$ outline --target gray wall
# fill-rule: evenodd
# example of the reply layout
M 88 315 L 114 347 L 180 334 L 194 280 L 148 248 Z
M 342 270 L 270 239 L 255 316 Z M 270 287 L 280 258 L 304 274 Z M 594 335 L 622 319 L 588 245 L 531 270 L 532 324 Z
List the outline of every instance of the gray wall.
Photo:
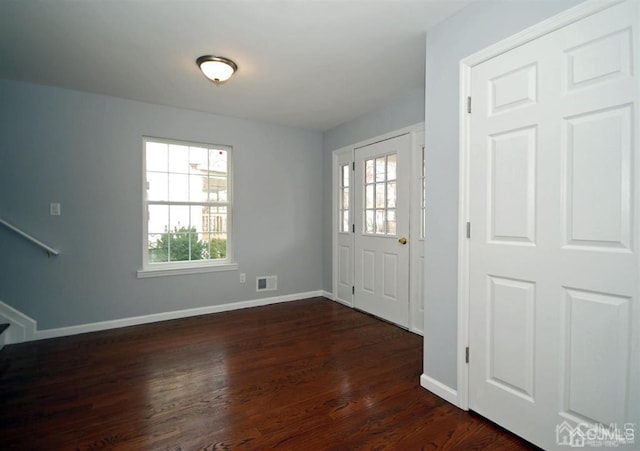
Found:
M 321 207 L 323 200 L 322 133 L 307 131 L 61 89 L 0 80 L 0 216 L 63 252 L 59 257 L 49 258 L 39 249 L 0 226 L 0 299 L 37 320 L 39 329 L 45 329 L 240 301 L 322 289 L 323 221 Z M 241 270 L 143 279 L 134 276 L 142 261 L 142 139 L 143 135 L 231 145 L 234 149 L 234 229 L 237 261 Z M 264 293 L 255 292 L 255 276 L 278 274 L 279 291 Z M 62 217 L 49 217 L 49 202 L 62 203 Z M 247 284 L 240 285 L 238 272 L 247 273 Z
M 481 1 L 472 4 L 430 30 L 427 35 L 426 56 L 426 98 L 427 206 L 425 273 L 424 373 L 449 387 L 456 388 L 457 302 L 458 159 L 459 145 L 458 135 L 459 93 L 459 64 L 460 60 L 486 47 L 581 2 L 577 0 L 531 1 L 523 0 L 513 1 Z
M 329 292 L 332 291 L 332 189 L 332 152 L 337 149 L 424 121 L 424 89 L 414 89 L 403 95 L 393 100 L 385 106 L 324 132 L 323 137 L 324 156 L 323 161 L 323 177 L 325 181 L 323 192 L 323 275 L 323 289 Z

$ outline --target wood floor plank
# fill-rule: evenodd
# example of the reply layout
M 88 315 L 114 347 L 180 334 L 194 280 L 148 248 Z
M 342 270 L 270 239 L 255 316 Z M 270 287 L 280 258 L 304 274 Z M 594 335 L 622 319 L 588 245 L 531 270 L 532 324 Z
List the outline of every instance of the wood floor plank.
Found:
M 474 414 L 456 408 L 418 386 L 422 366 L 422 338 L 380 320 L 320 297 L 293 302 L 8 346 L 0 352 L 0 449 L 161 450 L 210 450 L 261 449 L 324 450 L 370 449 L 383 450 L 442 449 L 461 450 L 534 449 L 531 445 Z

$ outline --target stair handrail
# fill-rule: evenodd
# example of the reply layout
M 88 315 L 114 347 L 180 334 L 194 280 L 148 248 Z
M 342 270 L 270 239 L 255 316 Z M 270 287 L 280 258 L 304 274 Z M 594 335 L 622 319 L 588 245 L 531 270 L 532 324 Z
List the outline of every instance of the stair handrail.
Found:
M 45 244 L 39 240 L 25 232 L 19 229 L 19 228 L 0 218 L 0 223 L 9 229 L 20 235 L 43 249 L 47 252 L 48 256 L 55 255 L 53 256 L 58 256 L 60 252 Z

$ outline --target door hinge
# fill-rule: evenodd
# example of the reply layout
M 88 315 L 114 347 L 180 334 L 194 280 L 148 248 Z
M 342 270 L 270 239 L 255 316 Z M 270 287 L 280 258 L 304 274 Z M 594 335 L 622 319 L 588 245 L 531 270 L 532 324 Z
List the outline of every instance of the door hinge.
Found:
M 466 236 L 469 240 L 471 237 L 471 224 L 472 223 L 468 222 L 466 224 Z
M 352 233 L 355 233 L 355 224 L 352 224 Z
M 355 171 L 355 162 L 356 161 L 352 162 L 352 170 Z
M 466 347 L 465 352 L 465 363 L 469 364 L 469 347 Z
M 468 96 L 467 99 L 467 111 L 470 115 L 471 113 L 471 102 L 472 104 L 471 96 Z
M 355 286 L 352 286 L 352 293 L 354 296 L 355 292 Z

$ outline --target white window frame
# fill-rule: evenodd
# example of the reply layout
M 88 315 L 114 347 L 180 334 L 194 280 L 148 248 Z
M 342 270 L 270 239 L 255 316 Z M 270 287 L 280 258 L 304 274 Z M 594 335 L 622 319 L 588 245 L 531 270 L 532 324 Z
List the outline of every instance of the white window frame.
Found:
M 238 270 L 238 264 L 234 261 L 233 244 L 233 146 L 216 144 L 143 136 L 142 141 L 142 206 L 142 268 L 137 271 L 137 277 L 142 278 L 223 271 Z M 228 155 L 227 196 L 227 247 L 225 259 L 200 260 L 154 263 L 150 263 L 148 257 L 148 211 L 149 203 L 147 199 L 146 180 L 147 175 L 146 164 L 146 148 L 148 142 L 152 142 L 185 146 L 212 148 L 223 147 L 227 149 Z

